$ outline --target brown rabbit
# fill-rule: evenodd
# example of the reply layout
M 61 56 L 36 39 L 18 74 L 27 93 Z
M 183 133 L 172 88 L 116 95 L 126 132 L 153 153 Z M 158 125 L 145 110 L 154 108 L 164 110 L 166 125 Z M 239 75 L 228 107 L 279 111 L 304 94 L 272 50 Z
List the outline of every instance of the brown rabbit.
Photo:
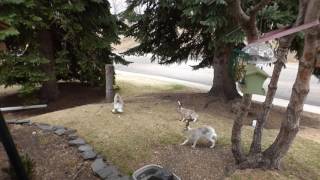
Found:
M 182 107 L 182 105 L 180 101 L 177 101 L 178 105 L 177 110 L 181 115 L 181 120 L 179 121 L 188 122 L 186 121 L 191 122 L 196 122 L 199 116 L 194 110 L 187 109 Z

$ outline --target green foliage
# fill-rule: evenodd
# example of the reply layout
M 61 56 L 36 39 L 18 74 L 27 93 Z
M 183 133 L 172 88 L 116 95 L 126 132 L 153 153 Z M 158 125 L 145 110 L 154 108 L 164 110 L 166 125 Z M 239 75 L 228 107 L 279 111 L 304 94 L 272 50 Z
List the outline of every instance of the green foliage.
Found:
M 38 67 L 42 64 L 47 63 L 46 59 L 40 57 L 39 55 L 33 54 L 22 56 L 11 55 L 7 53 L 0 53 L 0 84 L 5 84 L 6 86 L 10 86 L 18 84 L 22 85 L 22 88 L 20 90 L 21 93 L 27 95 L 31 94 L 35 90 L 39 89 L 41 83 L 47 79 L 45 75 Z
M 232 21 L 226 14 L 226 5 L 225 1 L 219 1 L 201 0 L 193 1 L 189 0 L 175 1 L 162 0 L 158 1 L 145 1 L 133 0 L 128 2 L 129 6 L 123 15 L 132 24 L 129 28 L 127 35 L 135 37 L 140 43 L 140 45 L 125 52 L 128 54 L 138 54 L 153 53 L 153 60 L 158 60 L 159 64 L 164 64 L 187 61 L 190 58 L 202 60 L 197 68 L 207 66 L 211 66 L 216 49 L 226 44 L 235 44 L 242 43 L 244 37 L 242 32 L 237 28 L 237 24 Z M 139 6 L 145 7 L 144 14 L 138 14 L 133 10 Z M 226 36 L 226 32 L 230 32 L 235 29 L 238 30 Z
M 53 38 L 53 51 L 56 79 L 68 81 L 76 80 L 93 85 L 103 85 L 105 76 L 104 69 L 105 64 L 116 63 L 129 64 L 122 57 L 112 52 L 111 44 L 119 42 L 119 28 L 122 24 L 109 12 L 110 6 L 108 0 L 85 0 L 73 1 L 57 0 L 53 1 L 39 0 L 6 0 L 0 2 L 0 21 L 4 22 L 10 26 L 10 29 L 0 30 L 0 40 L 3 40 L 7 44 L 8 52 L 2 53 L 0 67 L 0 83 L 8 86 L 16 84 L 22 85 L 21 93 L 30 93 L 39 88 L 43 82 L 49 79 L 45 75 L 42 65 L 50 62 L 44 59 L 45 54 L 41 54 L 39 41 L 40 33 L 44 31 L 49 31 Z
M 14 28 L 10 27 L 10 28 L 0 31 L 0 40 L 5 40 L 5 38 L 11 36 L 17 35 L 20 33 Z
M 191 58 L 200 60 L 199 66 L 194 66 L 195 69 L 210 66 L 214 64 L 214 56 L 226 46 L 236 48 L 243 45 L 245 38 L 244 34 L 238 24 L 233 19 L 227 9 L 228 3 L 224 0 L 162 0 L 156 1 L 134 0 L 127 0 L 129 5 L 123 15 L 131 24 L 126 35 L 135 37 L 141 44 L 125 52 L 130 55 L 133 54 L 140 55 L 148 53 L 153 53 L 153 60 L 157 60 L 161 64 L 173 63 L 186 61 Z M 283 0 L 278 0 L 271 3 L 257 14 L 257 26 L 262 33 L 277 29 L 283 26 L 290 25 L 295 21 L 298 9 L 298 4 L 297 0 L 290 0 L 290 2 Z M 254 0 L 245 0 L 243 3 L 244 10 L 248 10 L 258 2 Z M 135 12 L 136 7 L 144 7 L 145 11 L 141 14 Z M 301 46 L 294 45 L 291 49 L 297 51 L 301 50 Z

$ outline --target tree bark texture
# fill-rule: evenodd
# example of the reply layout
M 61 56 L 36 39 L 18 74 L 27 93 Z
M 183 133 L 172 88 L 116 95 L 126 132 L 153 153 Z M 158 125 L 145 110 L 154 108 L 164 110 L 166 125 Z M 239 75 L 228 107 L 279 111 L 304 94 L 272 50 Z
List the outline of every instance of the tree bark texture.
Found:
M 47 101 L 52 101 L 57 99 L 59 95 L 58 84 L 57 86 L 55 71 L 55 56 L 54 58 L 55 52 L 54 41 L 54 37 L 53 33 L 49 30 L 43 30 L 45 31 L 41 31 L 38 33 L 39 41 L 39 50 L 42 55 L 50 62 L 47 63 L 42 65 L 42 69 L 46 75 L 48 79 L 47 81 L 43 82 L 40 92 L 41 99 Z
M 213 79 L 213 83 L 212 87 L 209 92 L 209 95 L 217 97 L 223 97 L 223 98 L 228 100 L 232 100 L 240 96 L 237 91 L 235 82 L 229 73 L 229 65 L 230 57 L 232 52 L 232 48 L 230 47 L 225 46 L 217 51 L 213 61 L 214 74 Z
M 270 111 L 271 111 L 273 100 L 274 99 L 280 74 L 283 67 L 285 67 L 285 63 L 287 62 L 287 55 L 292 42 L 296 35 L 297 34 L 293 34 L 280 38 L 279 41 L 279 46 L 277 50 L 276 55 L 277 60 L 275 64 L 270 82 L 268 86 L 268 89 L 267 94 L 265 100 L 263 104 L 263 108 L 262 112 L 259 113 L 257 117 L 257 124 L 255 129 L 254 132 L 252 143 L 250 149 L 250 153 L 248 154 L 252 155 L 256 153 L 261 153 L 261 142 L 263 129 L 266 122 L 268 120 Z M 302 24 L 304 20 L 305 13 L 307 6 L 307 5 L 306 1 L 300 1 L 299 8 L 299 13 L 295 22 L 294 26 L 297 26 Z
M 276 53 L 277 59 L 276 63 L 275 63 L 272 75 L 268 88 L 267 94 L 265 100 L 263 104 L 263 110 L 262 112 L 258 114 L 256 128 L 255 127 L 252 143 L 250 149 L 250 154 L 259 153 L 261 152 L 261 146 L 262 132 L 265 124 L 268 119 L 272 106 L 272 103 L 276 93 L 279 77 L 282 69 L 285 65 L 289 48 L 294 37 L 295 36 L 286 36 L 288 37 L 281 38 L 279 42 L 279 46 Z
M 107 103 L 111 103 L 113 102 L 114 94 L 114 87 L 113 89 L 114 81 L 114 73 L 115 75 L 114 66 L 111 64 L 106 64 L 105 67 L 106 85 L 105 89 L 106 87 L 106 101 Z
M 269 159 L 269 164 L 275 168 L 279 168 L 280 162 L 283 157 L 289 149 L 299 130 L 300 120 L 303 109 L 304 102 L 309 92 L 310 82 L 311 77 L 315 66 L 316 60 L 317 51 L 320 46 L 320 27 L 318 26 L 315 28 L 310 29 L 305 32 L 304 50 L 303 57 L 299 63 L 298 73 L 294 84 L 292 90 L 292 92 L 289 104 L 287 108 L 286 117 L 282 122 L 279 133 L 276 139 L 272 145 L 263 153 L 265 158 Z M 304 23 L 307 23 L 316 20 L 320 18 L 320 0 L 310 0 L 307 9 L 305 17 Z
M 239 164 L 245 161 L 246 161 L 247 158 L 242 149 L 241 140 L 241 131 L 243 124 L 244 119 L 246 118 L 251 105 L 252 98 L 252 94 L 244 94 L 242 98 L 242 101 L 240 109 L 237 114 L 236 118 L 233 125 L 232 132 L 231 140 L 232 144 L 232 152 L 237 164 Z M 252 27 L 248 29 L 248 26 L 244 27 L 243 29 L 247 35 L 247 39 L 249 43 L 254 41 L 258 39 L 258 30 L 255 23 L 256 22 L 250 21 L 252 23 L 249 27 Z M 246 22 L 245 25 L 247 24 Z
M 251 103 L 252 95 L 250 94 L 244 94 L 242 100 L 241 106 L 239 111 L 238 112 L 235 120 L 233 124 L 231 140 L 232 144 L 232 152 L 237 164 L 238 164 L 245 161 L 246 159 L 245 153 L 243 151 L 241 143 L 241 130 L 243 125 L 243 121 L 246 116 L 247 116 Z

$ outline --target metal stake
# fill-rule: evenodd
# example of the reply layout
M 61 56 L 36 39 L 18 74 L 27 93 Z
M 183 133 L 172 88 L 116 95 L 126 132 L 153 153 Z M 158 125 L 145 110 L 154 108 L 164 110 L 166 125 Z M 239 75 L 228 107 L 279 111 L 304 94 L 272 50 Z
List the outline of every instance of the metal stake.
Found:
M 17 178 L 20 180 L 27 180 L 30 178 L 28 178 L 25 170 L 20 157 L 17 150 L 12 138 L 12 137 L 6 124 L 3 116 L 1 110 L 0 113 L 0 138 L 9 158 L 10 162 L 14 169 L 16 173 Z

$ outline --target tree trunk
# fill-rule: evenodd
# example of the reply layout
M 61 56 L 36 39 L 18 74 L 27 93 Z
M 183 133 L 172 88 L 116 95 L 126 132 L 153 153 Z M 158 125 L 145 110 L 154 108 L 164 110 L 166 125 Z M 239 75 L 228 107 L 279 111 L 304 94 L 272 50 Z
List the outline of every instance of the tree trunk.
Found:
M 268 91 L 263 105 L 263 110 L 257 117 L 257 125 L 254 132 L 252 143 L 250 149 L 250 155 L 252 155 L 256 153 L 261 153 L 261 144 L 262 132 L 265 124 L 269 117 L 269 114 L 271 110 L 273 101 L 277 88 L 277 86 L 280 74 L 283 67 L 284 67 L 287 60 L 287 55 L 292 42 L 296 35 L 297 34 L 291 34 L 293 35 L 286 36 L 279 39 L 279 46 L 276 53 L 277 61 L 274 67 L 272 76 L 268 87 Z M 297 26 L 302 24 L 304 20 L 305 11 L 306 11 L 307 4 L 305 1 L 301 1 L 299 5 L 299 13 L 295 22 L 294 26 Z
M 303 109 L 304 102 L 309 92 L 310 82 L 311 77 L 315 66 L 316 60 L 317 50 L 320 46 L 320 28 L 317 27 L 310 30 L 306 31 L 305 35 L 304 48 L 304 52 L 302 60 L 299 63 L 298 73 L 293 87 L 291 96 L 289 104 L 287 108 L 286 118 L 282 122 L 279 134 L 273 144 L 263 153 L 265 158 L 269 159 L 269 162 L 272 167 L 277 168 L 279 167 L 281 159 L 282 159 L 289 149 L 299 130 L 300 120 Z M 308 5 L 304 22 L 307 23 L 315 20 L 320 18 L 320 11 L 318 10 L 320 7 L 320 1 L 316 0 L 312 0 Z
M 237 91 L 235 82 L 231 76 L 230 77 L 229 71 L 228 64 L 230 60 L 230 56 L 233 49 L 229 46 L 225 46 L 217 51 L 215 57 L 213 61 L 214 74 L 213 79 L 213 83 L 212 87 L 209 92 L 209 96 L 222 97 L 228 100 L 232 100 L 236 98 L 241 97 L 240 96 Z
M 105 65 L 106 77 L 106 101 L 107 103 L 111 103 L 113 102 L 114 94 L 114 87 L 113 89 L 114 81 L 114 74 L 115 74 L 114 70 L 114 66 L 111 64 L 107 64 Z
M 242 149 L 241 140 L 241 130 L 243 125 L 243 121 L 244 119 L 247 115 L 250 108 L 252 95 L 250 94 L 244 94 L 243 97 L 240 109 L 237 114 L 237 116 L 233 124 L 231 140 L 232 144 L 232 152 L 237 164 L 244 162 L 246 159 L 246 157 Z
M 47 101 L 45 102 L 56 100 L 58 97 L 59 93 L 58 86 L 56 81 L 55 68 L 55 59 L 54 54 L 55 54 L 53 33 L 49 30 L 46 30 L 39 32 L 38 37 L 39 35 L 39 50 L 42 55 L 50 62 L 47 63 L 42 65 L 41 67 L 46 75 L 48 79 L 47 81 L 43 82 L 42 86 L 40 91 L 41 99 Z
M 2 51 L 6 51 L 7 49 L 6 44 L 4 42 L 0 42 L 0 53 Z
M 271 110 L 272 106 L 273 99 L 274 99 L 280 74 L 282 69 L 285 65 L 286 59 L 287 61 L 287 56 L 291 43 L 295 36 L 291 35 L 292 36 L 287 36 L 280 39 L 279 42 L 279 46 L 276 53 L 277 58 L 277 62 L 275 64 L 270 82 L 268 86 L 268 89 L 267 94 L 265 100 L 263 104 L 263 110 L 257 117 L 257 124 L 255 129 L 254 132 L 252 143 L 250 149 L 250 154 L 260 153 L 261 151 L 261 144 L 262 132 L 265 124 L 269 117 L 269 114 Z

